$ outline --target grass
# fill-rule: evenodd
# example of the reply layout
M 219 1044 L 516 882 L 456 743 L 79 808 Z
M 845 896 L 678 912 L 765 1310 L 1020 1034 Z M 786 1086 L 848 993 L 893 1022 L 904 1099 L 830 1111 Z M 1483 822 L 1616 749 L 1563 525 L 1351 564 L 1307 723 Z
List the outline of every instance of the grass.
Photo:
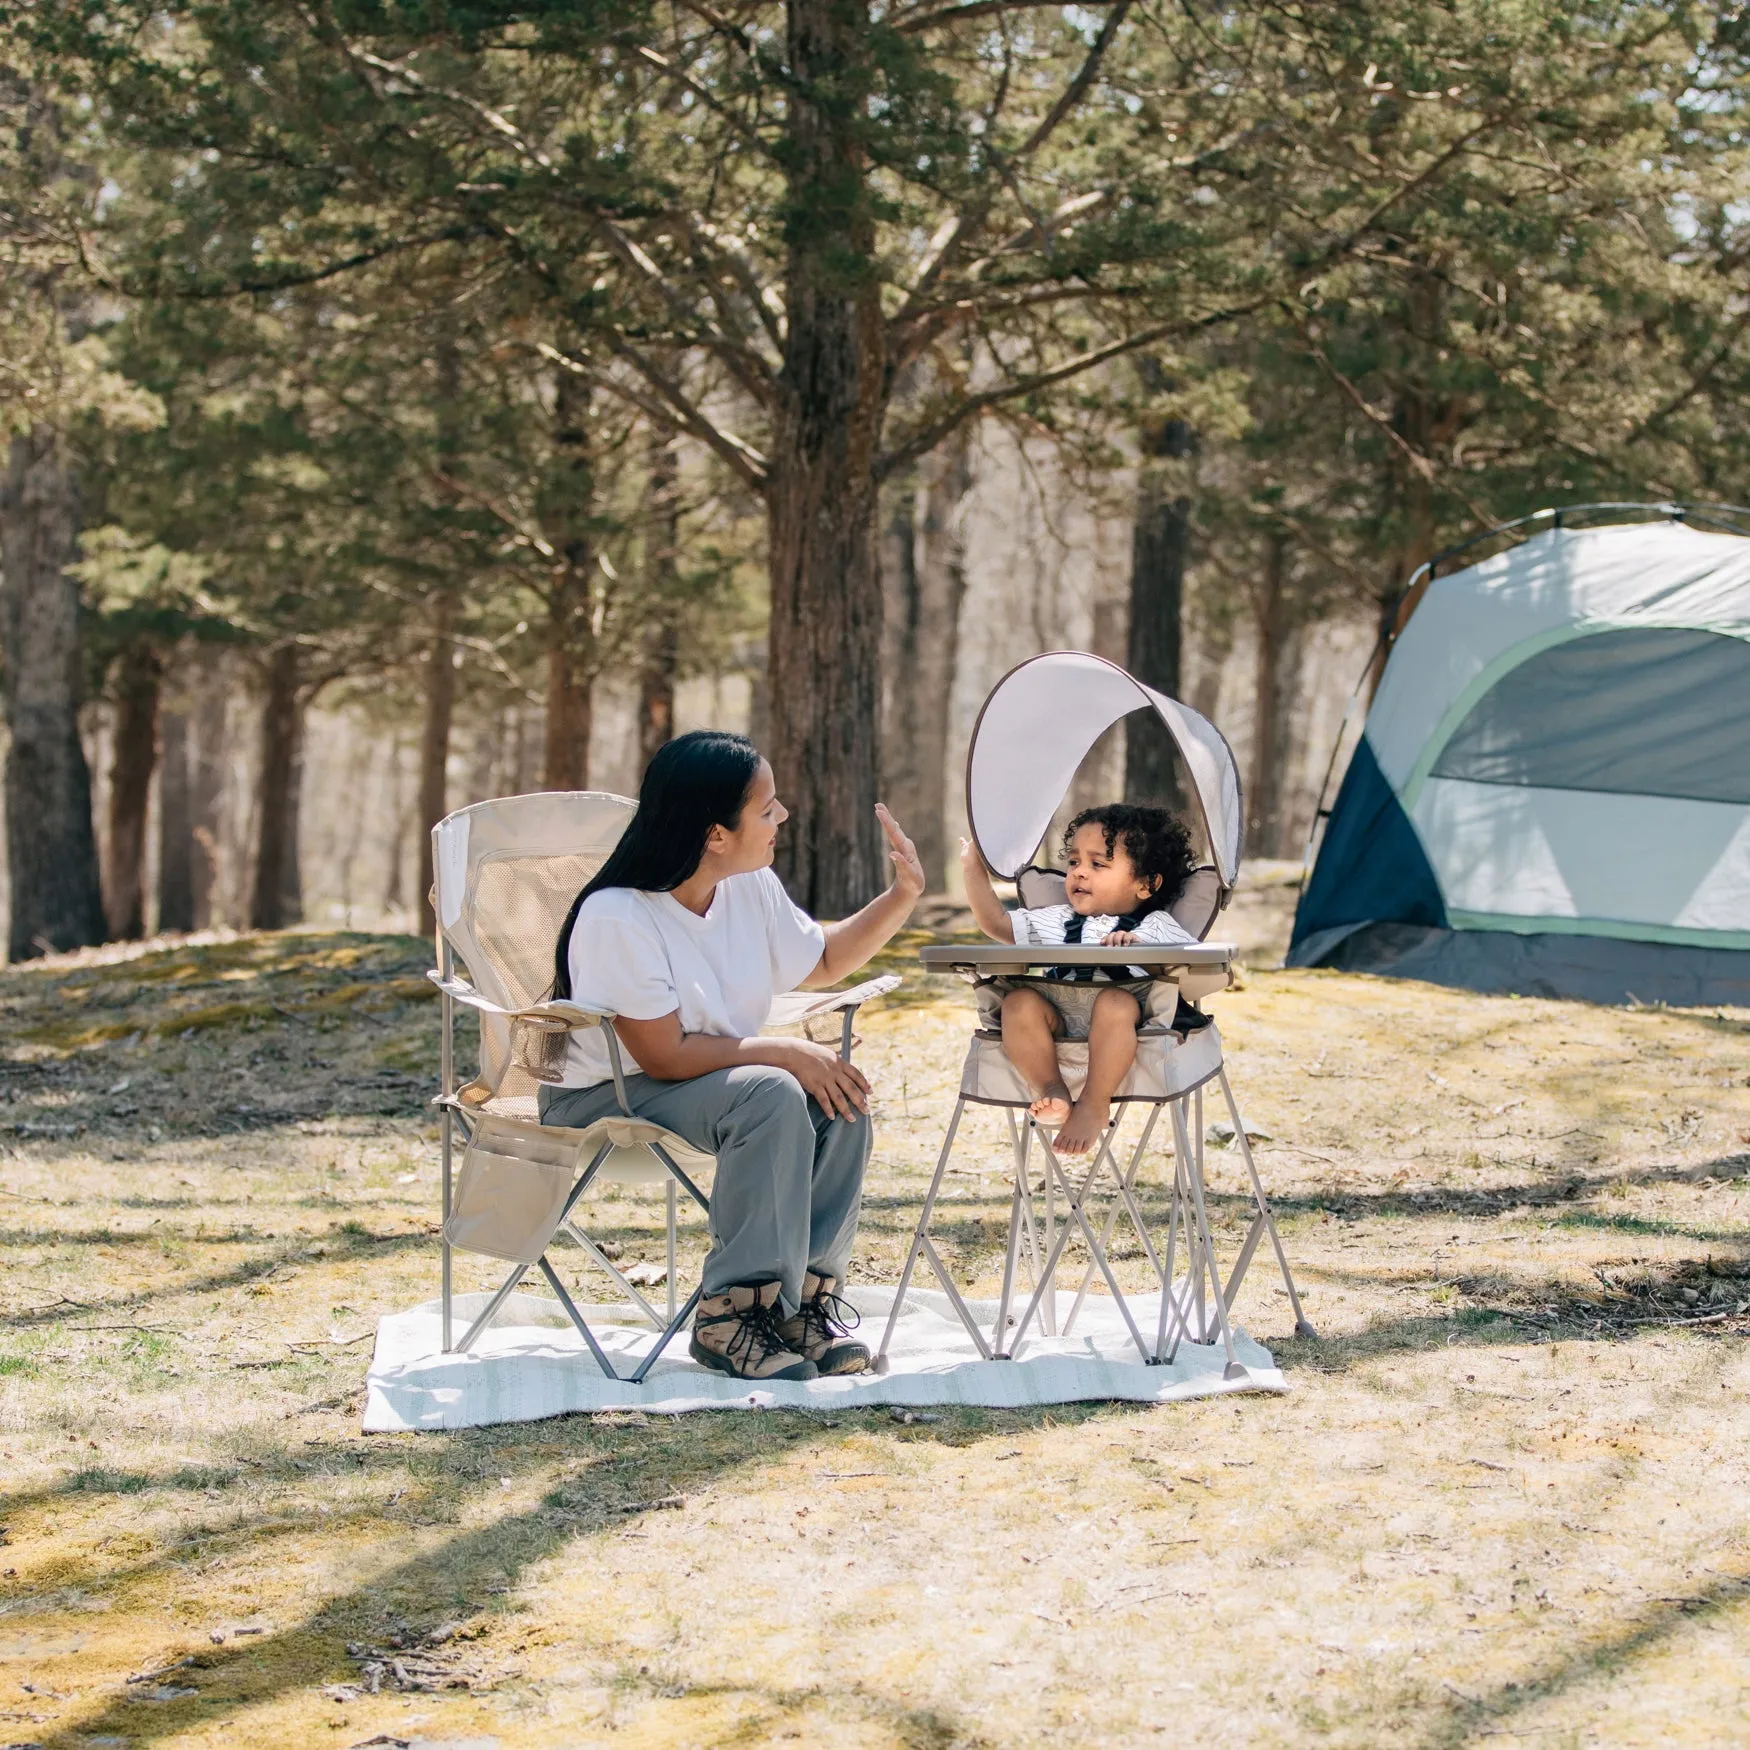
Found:
M 419 941 L 292 934 L 64 960 L 0 972 L 0 1744 L 303 1747 L 423 1738 L 556 1745 L 1085 1746 L 1199 1736 L 1257 1745 L 1677 1745 L 1749 1742 L 1750 1546 L 1740 1503 L 1750 1424 L 1750 1016 L 1519 1002 L 1325 974 L 1259 972 L 1216 1005 L 1235 1077 L 1319 1340 L 1297 1338 L 1269 1272 L 1254 1265 L 1240 1316 L 1288 1370 L 1288 1396 L 1031 1412 L 961 1411 L 903 1426 L 884 1414 L 586 1417 L 428 1437 L 361 1437 L 361 1382 L 377 1317 L 435 1293 L 436 1132 L 427 1113 L 437 1029 Z M 864 1015 L 862 1059 L 877 1084 L 877 1145 L 857 1269 L 891 1280 L 942 1128 L 967 1028 L 960 987 L 914 973 L 903 1000 Z M 937 1232 L 965 1281 L 994 1285 L 1006 1197 L 997 1127 L 973 1121 Z M 597 1212 L 631 1259 L 659 1251 L 647 1210 L 627 1200 Z M 1242 1220 L 1236 1159 L 1214 1154 L 1215 1217 L 1232 1243 Z

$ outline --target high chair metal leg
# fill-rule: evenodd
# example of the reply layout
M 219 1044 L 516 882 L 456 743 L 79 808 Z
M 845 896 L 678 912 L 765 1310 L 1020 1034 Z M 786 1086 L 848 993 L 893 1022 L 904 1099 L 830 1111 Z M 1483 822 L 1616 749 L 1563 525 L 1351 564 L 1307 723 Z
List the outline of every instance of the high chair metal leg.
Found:
M 1072 1183 L 1049 1141 L 1041 1139 L 1047 1162 L 1048 1182 L 1060 1181 L 1066 1204 L 1066 1219 L 1048 1255 L 1041 1280 L 1015 1331 L 1014 1347 L 1018 1348 L 1028 1325 L 1044 1299 L 1051 1293 L 1057 1267 L 1072 1232 L 1079 1231 L 1096 1259 L 1140 1354 L 1146 1361 L 1152 1357 L 1083 1208 L 1083 1199 L 1100 1163 L 1097 1159 L 1078 1186 Z
M 1296 1335 L 1316 1338 L 1317 1332 L 1305 1316 L 1279 1234 L 1224 1067 L 1219 1077 L 1238 1145 L 1246 1166 L 1257 1212 L 1225 1292 L 1230 1309 L 1248 1264 L 1262 1236 L 1267 1232 L 1273 1247 L 1294 1316 Z
M 1227 1356 L 1226 1378 L 1243 1378 L 1246 1371 L 1238 1359 L 1232 1336 L 1227 1306 L 1216 1270 L 1215 1252 L 1207 1214 L 1200 1157 L 1193 1155 L 1182 1112 L 1175 1106 L 1176 1141 L 1183 1150 L 1189 1166 L 1189 1176 L 1198 1247 L 1201 1253 L 1195 1273 L 1199 1329 L 1207 1334 L 1202 1297 L 1206 1270 L 1213 1289 L 1214 1312 Z M 1199 1098 L 1197 1117 L 1201 1120 L 1201 1102 Z
M 956 1104 L 913 1236 L 876 1359 L 876 1371 L 884 1371 L 887 1351 L 919 1257 L 927 1258 L 984 1359 L 991 1359 L 991 1351 L 982 1332 L 973 1320 L 928 1236 L 928 1229 L 965 1106 L 964 1097 Z
M 1121 1173 L 1110 1151 L 1104 1156 L 1117 1183 L 1118 1193 L 1108 1208 L 1100 1236 L 1102 1247 L 1109 1247 L 1119 1214 L 1127 1211 L 1157 1278 L 1161 1275 L 1160 1261 L 1133 1193 L 1133 1187 L 1148 1145 L 1159 1118 L 1160 1106 L 1151 1107 L 1140 1136 L 1132 1149 L 1129 1168 Z M 1067 1334 L 1080 1310 L 1095 1273 L 1095 1264 L 1089 1259 L 1064 1329 Z M 1111 1128 L 1115 1135 L 1117 1125 L 1116 1120 Z

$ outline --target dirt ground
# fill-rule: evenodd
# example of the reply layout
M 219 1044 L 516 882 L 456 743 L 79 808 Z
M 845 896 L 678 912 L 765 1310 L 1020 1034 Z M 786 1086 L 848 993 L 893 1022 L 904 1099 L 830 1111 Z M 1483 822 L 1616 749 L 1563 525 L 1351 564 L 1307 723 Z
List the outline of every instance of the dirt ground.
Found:
M 1287 1371 L 1288 1395 L 896 1421 L 889 1413 L 581 1417 L 448 1435 L 362 1437 L 360 1388 L 377 1316 L 436 1293 L 437 1133 L 424 1108 L 437 1061 L 424 946 L 407 938 L 289 934 L 111 953 L 0 972 L 0 1746 L 620 1745 L 1081 1746 L 1188 1740 L 1261 1745 L 1680 1745 L 1750 1743 L 1750 1539 L 1744 1509 L 1750 1406 L 1750 1013 L 1610 1009 L 1470 996 L 1380 980 L 1265 971 L 1287 902 L 1259 888 L 1231 920 L 1258 971 L 1213 1004 L 1318 1340 L 1297 1339 L 1272 1275 L 1255 1265 L 1239 1310 Z M 968 1023 L 961 986 L 913 977 L 901 1000 L 865 1017 L 862 1058 L 878 1085 L 877 1142 L 858 1275 L 891 1281 L 948 1108 Z M 992 1289 L 1007 1202 L 998 1129 L 975 1122 L 939 1235 L 963 1280 Z M 646 1212 L 628 1203 L 599 1212 L 631 1257 L 658 1253 Z M 1214 1155 L 1219 1219 L 1231 1245 L 1241 1217 L 1234 1160 Z

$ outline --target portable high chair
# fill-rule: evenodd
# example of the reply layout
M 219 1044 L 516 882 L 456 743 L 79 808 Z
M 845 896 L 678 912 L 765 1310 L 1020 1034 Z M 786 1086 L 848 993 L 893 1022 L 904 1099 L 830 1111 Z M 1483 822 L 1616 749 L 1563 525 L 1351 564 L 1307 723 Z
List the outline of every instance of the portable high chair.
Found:
M 676 1307 L 677 1198 L 682 1191 L 704 1210 L 709 1200 L 699 1181 L 715 1164 L 672 1131 L 637 1116 L 630 1107 L 613 1016 L 550 998 L 557 937 L 575 896 L 603 865 L 637 807 L 627 797 L 595 792 L 547 792 L 482 802 L 452 813 L 432 829 L 438 968 L 428 974 L 442 994 L 440 1093 L 443 1201 L 442 1338 L 444 1352 L 467 1350 L 532 1268 L 540 1271 L 605 1375 L 620 1377 L 546 1253 L 562 1230 L 658 1336 L 630 1378 L 639 1383 L 694 1310 L 700 1290 Z M 661 1314 L 586 1230 L 576 1210 L 587 1189 L 609 1184 L 662 1191 L 666 1204 L 667 1306 Z M 620 1112 L 579 1131 L 540 1124 L 537 1087 L 558 1081 L 566 1034 L 589 1026 L 604 1033 Z M 798 1025 L 840 1013 L 840 1050 L 849 1058 L 856 1008 L 900 983 L 888 976 L 842 991 L 776 997 L 766 1026 Z M 457 1344 L 452 1342 L 452 1254 L 456 1248 L 498 1258 L 514 1267 Z M 456 1004 L 477 1011 L 481 1060 L 477 1075 L 458 1087 L 453 1063 Z M 452 1174 L 456 1125 L 468 1140 L 459 1179 Z
M 1019 1352 L 1037 1318 L 1042 1335 L 1069 1336 L 1096 1273 L 1103 1278 L 1144 1361 L 1171 1363 L 1182 1340 L 1224 1343 L 1230 1378 L 1244 1374 L 1233 1343 L 1231 1312 L 1257 1247 L 1269 1238 L 1300 1334 L 1312 1336 L 1226 1073 L 1219 1031 L 1196 1003 L 1228 985 L 1233 949 L 1203 941 L 1231 895 L 1241 862 L 1243 814 L 1237 766 L 1224 737 L 1201 715 L 1143 685 L 1115 664 L 1087 653 L 1053 652 L 1027 660 L 997 683 L 979 715 L 968 756 L 967 797 L 970 831 L 986 863 L 1000 878 L 1014 879 L 1024 909 L 1064 903 L 1064 875 L 1031 862 L 1085 757 L 1103 732 L 1131 712 L 1151 711 L 1173 737 L 1212 861 L 1197 870 L 1170 909 L 1198 947 L 959 944 L 923 949 L 923 964 L 964 974 L 980 996 L 980 1021 L 965 1058 L 960 1091 L 913 1237 L 876 1366 L 881 1367 L 918 1260 L 926 1259 L 982 1357 L 1007 1360 Z M 1112 1121 L 1085 1164 L 1058 1157 L 1047 1130 L 1027 1112 L 1034 1097 L 1002 1049 L 996 979 L 1034 981 L 1037 968 L 1070 966 L 1143 968 L 1152 980 L 1135 1063 L 1115 1094 Z M 974 1318 L 929 1234 L 941 1187 L 967 1105 L 1005 1109 L 1013 1148 L 1015 1177 L 997 1317 L 988 1337 Z M 1248 1181 L 1253 1218 L 1224 1283 L 1209 1222 L 1205 1180 L 1203 1090 L 1212 1083 L 1222 1091 Z M 1169 1116 L 1174 1155 L 1164 1237 L 1150 1228 L 1137 1197 L 1139 1175 L 1163 1112 Z M 1133 1227 L 1159 1293 L 1153 1316 L 1139 1320 L 1111 1264 L 1111 1243 L 1121 1219 Z M 1081 1279 L 1059 1327 L 1056 1280 L 1070 1242 L 1078 1240 L 1086 1255 Z M 1086 1040 L 1059 1043 L 1059 1065 L 1072 1094 L 1079 1095 L 1088 1070 Z M 1140 1129 L 1121 1166 L 1117 1133 L 1132 1106 L 1141 1114 Z M 1018 1319 L 1011 1317 L 1019 1271 L 1032 1290 Z M 1044 1180 L 1035 1184 L 1035 1144 Z

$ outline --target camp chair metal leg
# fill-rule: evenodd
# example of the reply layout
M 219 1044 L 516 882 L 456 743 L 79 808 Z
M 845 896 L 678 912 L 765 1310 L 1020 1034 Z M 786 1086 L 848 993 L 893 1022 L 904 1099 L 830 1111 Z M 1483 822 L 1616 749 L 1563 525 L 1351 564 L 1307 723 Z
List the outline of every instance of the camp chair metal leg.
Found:
M 465 1334 L 457 1348 L 457 1352 L 465 1353 L 482 1330 L 487 1326 L 502 1304 L 521 1282 L 531 1266 L 519 1263 L 512 1271 Z
M 675 1318 L 677 1294 L 676 1279 L 677 1250 L 676 1237 L 677 1215 L 677 1186 L 671 1177 L 666 1186 L 666 1260 L 667 1310 L 671 1325 Z
M 965 1105 L 963 1096 L 956 1104 L 913 1237 L 876 1359 L 877 1371 L 881 1370 L 918 1258 L 926 1241 L 929 1224 Z
M 1230 1084 L 1223 1065 L 1219 1078 L 1251 1182 L 1258 1214 L 1249 1237 L 1247 1255 L 1254 1246 L 1261 1226 L 1269 1234 L 1295 1319 L 1295 1331 L 1298 1336 L 1317 1338 L 1317 1332 L 1305 1316 L 1266 1193 L 1261 1181 Z M 1238 1285 L 1236 1280 L 1229 1288 L 1229 1305 Z
M 563 1284 L 544 1255 L 537 1262 L 537 1266 L 559 1299 L 570 1320 L 583 1337 L 599 1367 L 605 1376 L 618 1382 L 620 1377 L 609 1361 Z
M 700 1209 L 709 1212 L 709 1199 L 697 1186 L 690 1177 L 677 1163 L 663 1144 L 649 1141 L 645 1145 L 675 1179 L 691 1196 Z
M 650 1370 L 693 1313 L 702 1295 L 702 1283 L 692 1291 L 685 1303 L 631 1376 L 631 1383 L 641 1384 Z
M 562 1228 L 615 1283 L 626 1297 L 636 1303 L 654 1330 L 662 1331 L 665 1321 L 611 1259 L 607 1256 L 593 1239 L 571 1219 L 567 1218 Z

